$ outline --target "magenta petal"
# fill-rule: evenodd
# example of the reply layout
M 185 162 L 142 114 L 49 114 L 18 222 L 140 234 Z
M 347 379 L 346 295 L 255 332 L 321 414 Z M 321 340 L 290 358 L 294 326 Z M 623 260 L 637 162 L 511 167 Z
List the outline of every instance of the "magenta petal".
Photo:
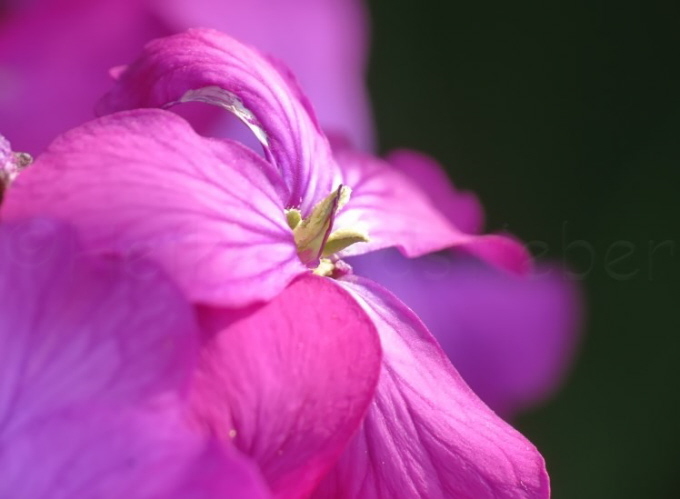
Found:
M 446 253 L 430 255 L 417 259 L 406 259 L 393 249 L 352 259 L 351 264 L 356 272 L 381 284 L 392 291 L 422 319 L 468 384 L 495 412 L 508 417 L 550 395 L 561 382 L 573 356 L 579 337 L 579 299 L 575 283 L 567 279 L 563 271 L 552 265 L 538 265 L 534 273 L 522 278 L 500 273 L 468 257 Z
M 269 497 L 266 487 L 254 464 L 231 449 L 222 448 L 217 442 L 208 440 L 191 431 L 172 404 L 141 409 L 122 408 L 118 406 L 93 406 L 91 402 L 83 406 L 75 406 L 57 413 L 45 414 L 22 431 L 0 435 L 3 451 L 0 455 L 0 497 L 28 499 L 69 499 L 80 497 L 107 499 L 131 498 L 138 499 L 210 499 L 218 497 L 235 497 L 247 499 L 257 499 Z
M 0 421 L 4 419 L 3 431 L 10 431 L 41 414 L 57 411 L 72 404 L 101 396 L 108 401 L 136 403 L 156 392 L 184 385 L 194 364 L 196 330 L 191 310 L 185 300 L 167 281 L 158 269 L 139 261 L 134 272 L 122 261 L 99 261 L 86 265 L 76 260 L 77 251 L 73 234 L 54 222 L 44 219 L 36 219 L 29 222 L 0 225 L 0 412 Z
M 342 283 L 360 302 L 378 328 L 383 350 L 383 367 L 375 398 L 360 430 L 336 466 L 317 491 L 317 497 L 406 498 L 418 497 L 437 498 L 547 498 L 549 494 L 548 478 L 542 457 L 531 443 L 486 407 L 466 385 L 431 336 L 413 313 L 381 287 L 366 280 L 357 280 Z
M 198 136 L 184 120 L 169 112 L 158 110 L 140 110 L 105 117 L 77 128 L 57 139 L 40 159 L 22 174 L 6 198 L 2 216 L 7 219 L 44 214 L 69 221 L 81 230 L 89 251 L 125 253 L 133 260 L 143 255 L 158 261 L 179 283 L 192 300 L 231 306 L 238 306 L 270 298 L 280 292 L 294 276 L 305 270 L 298 258 L 292 234 L 286 223 L 284 209 L 267 173 L 268 165 L 253 153 L 237 144 Z
M 29 152 L 35 156 L 45 148 L 55 136 L 94 117 L 94 104 L 110 87 L 108 68 L 125 61 L 150 39 L 169 33 L 148 10 L 147 2 L 136 0 L 40 0 L 24 1 L 0 2 L 8 10 L 3 13 L 0 36 L 0 123 L 4 132 L 18 150 Z
M 493 265 L 519 273 L 525 273 L 530 267 L 530 256 L 520 243 L 507 237 L 498 235 L 476 235 L 464 233 L 447 219 L 430 200 L 424 192 L 406 176 L 382 160 L 346 149 L 341 149 L 335 152 L 343 174 L 343 183 L 352 188 L 352 198 L 346 207 L 337 217 L 333 228 L 354 228 L 367 232 L 370 242 L 353 245 L 343 252 L 342 256 L 352 256 L 392 246 L 398 247 L 406 256 L 414 257 L 451 247 L 460 247 Z
M 390 153 L 386 158 L 387 162 L 407 176 L 429 197 L 432 203 L 446 218 L 463 232 L 473 234 L 477 234 L 482 231 L 484 223 L 484 214 L 482 206 L 476 196 L 470 192 L 459 191 L 453 186 L 446 173 L 434 159 L 423 154 L 409 150 L 397 150 Z
M 301 206 L 305 212 L 331 192 L 337 171 L 328 142 L 320 130 L 307 101 L 298 88 L 257 51 L 220 32 L 206 29 L 192 29 L 180 34 L 155 40 L 146 46 L 141 57 L 121 74 L 114 88 L 100 103 L 98 110 L 102 113 L 145 107 L 164 107 L 181 102 L 200 101 L 224 107 L 244 121 L 258 137 L 271 159 L 280 169 L 288 189 L 284 203 L 286 207 Z
M 346 291 L 328 279 L 307 275 L 296 280 L 283 293 L 261 308 L 238 314 L 218 310 L 204 311 L 204 327 L 218 333 L 205 348 L 205 358 L 196 389 L 196 410 L 202 423 L 224 438 L 231 438 L 240 450 L 257 461 L 273 492 L 280 497 L 301 497 L 310 492 L 337 459 L 356 430 L 373 396 L 380 366 L 380 348 L 375 328 L 366 315 Z
M 371 150 L 373 136 L 369 102 L 365 82 L 365 69 L 368 50 L 368 26 L 365 4 L 360 0 L 165 0 L 156 3 L 156 12 L 177 31 L 196 26 L 215 28 L 281 59 L 294 73 L 313 104 L 322 129 L 345 133 L 359 148 Z
M 173 490 L 173 495 L 168 499 L 206 499 L 221 498 L 262 499 L 271 498 L 272 496 L 256 464 L 244 456 L 232 446 L 226 446 L 216 440 L 212 439 L 203 444 L 202 453 L 194 458 L 192 462 L 185 469 Z M 167 467 L 163 468 L 162 473 L 167 473 Z
M 203 497 L 214 497 L 234 491 L 245 494 L 238 497 L 265 497 L 263 486 L 252 465 L 193 431 L 186 423 L 180 401 L 196 359 L 197 329 L 190 306 L 157 267 L 139 262 L 134 273 L 121 259 L 94 259 L 81 252 L 72 232 L 47 219 L 0 225 L 0 450 L 0 497 L 27 499 L 93 497 L 105 499 L 132 497 L 141 499 Z

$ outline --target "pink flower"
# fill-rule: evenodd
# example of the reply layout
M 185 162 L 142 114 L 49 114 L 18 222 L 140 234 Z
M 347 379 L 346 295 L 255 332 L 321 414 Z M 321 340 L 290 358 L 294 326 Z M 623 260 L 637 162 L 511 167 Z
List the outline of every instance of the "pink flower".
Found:
M 221 497 L 268 498 L 268 493 L 256 467 L 233 448 L 193 429 L 184 413 L 187 383 L 197 361 L 197 330 L 190 307 L 173 285 L 151 263 L 135 262 L 134 274 L 123 259 L 83 257 L 73 232 L 44 218 L 0 225 L 0 497 L 29 499 L 86 497 L 150 499 L 154 498 Z
M 345 133 L 361 146 L 369 147 L 372 133 L 364 75 L 367 35 L 362 3 L 357 0 L 20 0 L 11 3 L 6 12 L 0 12 L 0 121 L 5 135 L 19 149 L 37 156 L 56 135 L 94 117 L 93 105 L 110 86 L 108 72 L 110 68 L 132 59 L 146 41 L 196 26 L 212 27 L 231 33 L 279 57 L 295 70 L 303 85 L 316 103 L 323 126 Z M 229 121 L 215 113 L 201 116 L 202 129 L 224 132 L 225 127 L 231 129 Z
M 369 150 L 373 141 L 370 114 L 364 79 L 368 36 L 365 12 L 361 0 L 36 0 L 11 2 L 0 21 L 0 123 L 17 148 L 37 154 L 58 134 L 93 117 L 93 103 L 109 88 L 108 69 L 133 58 L 145 41 L 195 26 L 213 27 L 228 33 L 282 59 L 293 70 L 314 106 L 322 129 L 347 135 L 359 148 Z M 533 279 L 520 281 L 504 274 L 482 269 L 464 259 L 452 259 L 450 279 L 436 281 L 440 296 L 459 296 L 468 301 L 441 299 L 426 302 L 410 297 L 414 290 L 436 285 L 423 276 L 433 264 L 403 259 L 394 251 L 389 257 L 369 256 L 370 268 L 364 274 L 386 284 L 422 317 L 476 392 L 495 410 L 509 416 L 549 395 L 563 377 L 572 354 L 578 331 L 578 309 L 572 282 L 558 282 L 556 269 L 540 283 Z M 459 202 L 446 188 L 448 181 L 445 175 L 428 173 L 432 168 L 414 166 L 417 176 L 428 179 L 425 193 L 439 192 L 434 203 L 443 214 L 456 213 L 454 223 L 465 233 L 479 233 L 483 214 L 476 200 Z M 203 111 L 191 121 L 200 131 L 219 136 L 234 136 L 237 131 L 231 115 Z M 494 352 L 498 341 L 481 341 L 497 334 L 512 347 L 503 357 Z M 479 306 L 498 311 L 494 314 L 466 313 Z M 502 330 L 489 317 L 504 317 Z M 551 300 L 539 308 L 533 300 Z M 48 39 L 50 43 L 36 43 L 35 39 Z M 412 267 L 413 279 L 404 275 Z M 494 362 L 493 368 L 476 369 Z M 471 286 L 469 292 L 462 289 L 464 283 Z M 514 297 L 513 307 L 505 307 Z M 443 260 L 437 256 L 437 267 Z M 473 272 L 477 279 L 467 278 Z
M 306 99 L 285 70 L 225 35 L 206 30 L 196 30 L 150 43 L 139 60 L 118 74 L 118 84 L 99 106 L 102 112 L 132 109 L 88 123 L 58 138 L 9 191 L 2 214 L 7 220 L 45 213 L 77 226 L 88 251 L 99 253 L 142 253 L 164 267 L 192 302 L 202 305 L 200 320 L 207 335 L 202 362 L 193 385 L 193 405 L 198 422 L 256 460 L 274 494 L 295 497 L 312 493 L 356 497 L 547 497 L 548 484 L 542 458 L 527 440 L 496 416 L 467 387 L 418 318 L 382 287 L 351 274 L 344 257 L 395 246 L 410 257 L 454 246 L 461 247 L 493 264 L 521 272 L 527 269 L 527 256 L 519 244 L 498 235 L 469 235 L 452 224 L 408 178 L 379 159 L 346 150 L 334 157 Z M 188 101 L 208 102 L 231 111 L 249 126 L 265 148 L 265 160 L 235 142 L 199 137 L 184 120 L 164 110 L 138 108 L 165 107 Z M 378 380 L 368 336 L 356 341 L 366 314 L 383 351 Z M 318 295 L 330 297 L 332 305 L 299 312 L 300 305 L 312 303 Z M 327 424 L 322 432 L 309 423 L 321 416 Z M 288 360 L 302 349 L 305 361 L 297 365 Z M 322 397 L 330 388 L 341 392 L 329 402 Z M 269 311 L 258 318 L 247 315 L 254 310 Z M 324 320 L 322 328 L 306 326 Z

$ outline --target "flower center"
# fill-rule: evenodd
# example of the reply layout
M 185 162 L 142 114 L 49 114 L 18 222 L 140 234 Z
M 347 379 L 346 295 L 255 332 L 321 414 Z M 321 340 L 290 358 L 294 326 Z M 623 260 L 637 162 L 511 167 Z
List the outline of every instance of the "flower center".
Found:
M 345 206 L 351 195 L 351 188 L 341 185 L 335 191 L 315 205 L 308 217 L 302 218 L 301 212 L 297 209 L 286 209 L 286 214 L 288 225 L 292 229 L 299 257 L 303 263 L 313 270 L 317 275 L 334 277 L 339 274 L 343 274 L 349 272 L 349 266 L 343 263 L 336 254 L 351 245 L 356 243 L 369 241 L 368 236 L 363 232 L 344 228 L 333 231 L 333 223 L 338 212 Z

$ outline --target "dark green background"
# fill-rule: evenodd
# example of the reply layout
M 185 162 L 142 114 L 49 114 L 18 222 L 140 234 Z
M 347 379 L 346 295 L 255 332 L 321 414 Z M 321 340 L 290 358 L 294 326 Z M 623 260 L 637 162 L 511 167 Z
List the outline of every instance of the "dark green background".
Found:
M 678 406 L 680 399 L 680 324 L 678 309 L 680 294 L 680 246 L 677 174 L 680 163 L 680 81 L 676 73 L 680 55 L 680 16 L 673 3 L 629 3 L 586 1 L 538 2 L 490 2 L 370 0 L 373 23 L 373 49 L 369 79 L 382 150 L 406 146 L 431 153 L 445 164 L 457 185 L 478 192 L 488 212 L 488 229 L 508 229 L 527 241 L 540 241 L 535 250 L 569 262 L 583 288 L 587 308 L 585 337 L 580 356 L 567 384 L 554 400 L 517 421 L 519 428 L 535 442 L 547 459 L 556 499 L 680 497 L 680 434 Z

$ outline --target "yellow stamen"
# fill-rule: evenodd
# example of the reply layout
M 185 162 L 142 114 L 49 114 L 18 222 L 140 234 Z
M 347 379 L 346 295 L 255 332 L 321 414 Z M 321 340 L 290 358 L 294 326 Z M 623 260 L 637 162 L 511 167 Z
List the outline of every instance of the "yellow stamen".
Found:
M 353 244 L 363 242 L 369 242 L 369 238 L 365 233 L 347 228 L 343 228 L 335 231 L 330 234 L 322 252 L 322 257 L 328 257 L 343 250 Z

